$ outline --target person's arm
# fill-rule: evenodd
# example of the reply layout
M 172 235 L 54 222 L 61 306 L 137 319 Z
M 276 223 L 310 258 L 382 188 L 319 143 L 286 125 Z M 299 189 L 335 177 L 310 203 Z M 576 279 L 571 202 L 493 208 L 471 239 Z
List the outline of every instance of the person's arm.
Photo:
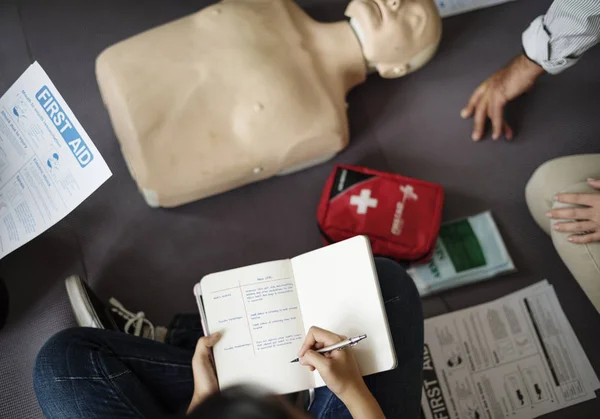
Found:
M 345 397 L 340 399 L 346 406 L 354 419 L 385 419 L 385 416 L 380 407 L 379 404 L 367 387 L 364 384 L 361 389 L 359 389 L 355 392 L 349 392 Z
M 486 120 L 490 118 L 492 125 L 493 139 L 498 139 L 503 134 L 509 141 L 513 136 L 513 131 L 504 118 L 504 108 L 506 104 L 531 88 L 537 79 L 545 72 L 556 74 L 575 64 L 584 52 L 600 41 L 600 0 L 555 0 L 546 14 L 535 19 L 523 34 L 522 39 L 524 52 L 481 84 L 472 95 L 467 105 L 460 113 L 463 118 L 474 116 L 472 139 L 477 142 L 483 136 Z
M 537 17 L 522 35 L 523 49 L 528 58 L 540 65 L 545 71 L 551 74 L 557 74 L 575 64 L 583 53 L 600 41 L 600 0 L 555 0 L 550 7 L 545 15 Z
M 187 411 L 188 415 L 209 396 L 219 390 L 218 380 L 216 375 L 212 351 L 213 346 L 218 342 L 221 336 L 218 332 L 211 335 L 200 338 L 197 343 L 194 355 L 192 359 L 192 363 L 194 382 L 194 391 L 193 396 Z
M 324 354 L 320 354 L 314 351 L 313 348 L 320 348 L 337 343 L 348 338 L 314 326 L 309 329 L 302 347 L 299 352 L 300 364 L 309 367 L 312 371 L 316 369 L 329 388 L 346 406 L 354 419 L 386 419 L 378 403 L 365 384 L 357 362 L 351 349 L 339 350 Z

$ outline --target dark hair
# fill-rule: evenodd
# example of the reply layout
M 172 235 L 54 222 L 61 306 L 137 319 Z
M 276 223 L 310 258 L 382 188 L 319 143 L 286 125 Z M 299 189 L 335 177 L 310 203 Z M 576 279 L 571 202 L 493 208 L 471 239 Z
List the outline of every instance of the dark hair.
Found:
M 277 396 L 270 395 L 252 388 L 245 386 L 235 386 L 223 390 L 212 395 L 205 400 L 193 411 L 185 418 L 194 419 L 289 419 L 293 417 L 293 408 L 287 404 Z

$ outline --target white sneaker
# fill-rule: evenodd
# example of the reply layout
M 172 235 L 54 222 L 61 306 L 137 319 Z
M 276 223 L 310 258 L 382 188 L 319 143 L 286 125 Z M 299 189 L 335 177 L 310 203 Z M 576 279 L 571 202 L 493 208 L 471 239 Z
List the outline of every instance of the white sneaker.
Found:
M 159 326 L 155 327 L 145 316 L 144 312 L 142 311 L 135 313 L 128 310 L 117 300 L 113 296 L 108 300 L 111 307 L 111 312 L 122 318 L 125 322 L 123 330 L 126 333 L 144 337 L 162 342 L 165 340 L 167 330 L 165 327 Z
M 110 298 L 108 306 L 101 301 L 80 277 L 74 275 L 66 278 L 65 283 L 66 289 L 78 324 L 83 327 L 88 327 L 104 329 L 110 329 L 163 342 L 165 340 L 167 329 L 161 326 L 155 327 L 145 316 L 143 312 L 134 313 L 128 310 L 115 298 Z

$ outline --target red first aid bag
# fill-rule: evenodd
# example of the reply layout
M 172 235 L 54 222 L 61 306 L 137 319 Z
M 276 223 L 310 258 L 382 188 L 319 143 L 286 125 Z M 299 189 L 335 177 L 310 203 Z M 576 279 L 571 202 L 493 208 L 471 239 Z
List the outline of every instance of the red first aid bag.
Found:
M 319 205 L 317 214 L 319 227 L 326 242 L 333 243 L 358 235 L 365 235 L 369 237 L 374 254 L 389 257 L 397 260 L 426 262 L 430 258 L 435 246 L 440 227 L 443 202 L 443 188 L 439 185 L 390 173 L 377 171 L 357 166 L 337 165 L 326 182 Z

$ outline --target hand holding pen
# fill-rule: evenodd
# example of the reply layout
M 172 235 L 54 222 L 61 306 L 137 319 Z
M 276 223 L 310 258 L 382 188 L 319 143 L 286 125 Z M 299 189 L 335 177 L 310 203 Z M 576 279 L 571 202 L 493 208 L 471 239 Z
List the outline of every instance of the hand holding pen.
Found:
M 364 339 L 368 336 L 364 333 L 363 335 L 359 335 L 355 337 L 347 338 L 336 343 L 328 346 L 317 349 L 314 351 L 320 354 L 327 354 L 335 350 L 343 350 L 355 346 L 359 342 Z M 301 358 L 297 358 L 293 360 L 292 359 L 291 363 L 299 362 Z M 341 335 L 337 335 L 341 337 Z
M 332 332 L 313 326 L 309 329 L 304 342 L 298 354 L 300 365 L 308 366 L 311 371 L 318 370 L 319 374 L 330 390 L 345 403 L 351 398 L 359 394 L 370 394 L 365 384 L 353 351 L 349 350 L 334 350 L 321 354 L 316 351 L 338 344 L 348 339 L 346 336 L 338 335 Z

